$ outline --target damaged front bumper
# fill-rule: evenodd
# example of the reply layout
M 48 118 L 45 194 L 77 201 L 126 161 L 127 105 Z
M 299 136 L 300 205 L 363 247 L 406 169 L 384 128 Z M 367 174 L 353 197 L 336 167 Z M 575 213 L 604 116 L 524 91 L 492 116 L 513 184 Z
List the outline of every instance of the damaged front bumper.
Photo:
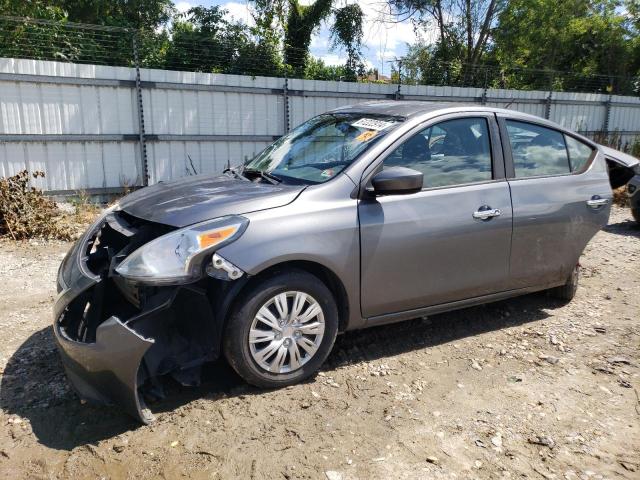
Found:
M 162 375 L 170 374 L 182 384 L 193 385 L 199 382 L 200 364 L 217 358 L 220 350 L 220 325 L 215 314 L 218 302 L 223 300 L 229 282 L 213 280 L 182 286 L 147 287 L 130 283 L 113 274 L 113 261 L 109 254 L 110 268 L 99 270 L 90 258 L 91 242 L 90 238 L 80 240 L 71 250 L 61 265 L 58 276 L 58 296 L 54 308 L 54 332 L 66 373 L 71 383 L 81 398 L 94 402 L 118 405 L 131 415 L 146 424 L 153 420 L 153 416 L 145 404 L 142 392 L 150 392 L 155 397 L 161 396 L 161 385 L 158 380 Z
M 153 343 L 153 339 L 145 339 L 123 323 L 116 317 L 110 317 L 97 328 L 95 343 L 85 344 L 71 340 L 57 321 L 54 330 L 67 376 L 69 380 L 81 398 L 95 402 L 108 404 L 117 403 L 128 413 L 146 424 L 153 420 L 153 416 L 140 399 L 137 382 L 139 367 L 144 355 Z

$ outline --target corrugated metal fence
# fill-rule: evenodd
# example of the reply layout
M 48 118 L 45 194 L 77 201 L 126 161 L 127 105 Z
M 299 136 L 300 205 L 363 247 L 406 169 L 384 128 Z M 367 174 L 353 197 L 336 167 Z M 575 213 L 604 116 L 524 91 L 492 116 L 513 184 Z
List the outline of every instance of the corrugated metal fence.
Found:
M 52 192 L 79 190 L 106 192 L 136 185 L 173 179 L 195 173 L 221 172 L 228 162 L 233 165 L 253 156 L 291 127 L 331 108 L 375 99 L 478 103 L 522 111 L 550 119 L 589 136 L 615 133 L 621 149 L 640 135 L 640 98 L 580 93 L 526 91 L 336 82 L 184 72 L 75 64 L 36 60 L 0 59 L 0 176 L 11 175 L 22 169 L 46 171 L 46 179 L 36 180 L 37 186 Z

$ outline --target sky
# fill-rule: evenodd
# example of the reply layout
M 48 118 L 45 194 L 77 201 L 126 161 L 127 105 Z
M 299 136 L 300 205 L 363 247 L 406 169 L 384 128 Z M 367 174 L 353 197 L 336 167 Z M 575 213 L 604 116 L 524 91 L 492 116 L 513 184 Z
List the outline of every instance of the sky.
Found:
M 391 70 L 391 61 L 404 55 L 407 50 L 406 44 L 418 41 L 410 21 L 399 23 L 390 22 L 388 16 L 386 22 L 383 8 L 385 4 L 383 0 L 359 0 L 358 2 L 366 14 L 363 47 L 362 52 L 366 63 L 369 68 L 377 68 L 382 75 L 389 75 Z M 189 1 L 178 1 L 174 4 L 179 11 L 184 12 L 193 6 L 200 5 L 206 6 L 219 5 L 229 11 L 228 15 L 236 20 L 250 24 L 252 20 L 248 6 L 248 2 L 240 0 L 236 1 L 204 0 L 191 0 Z M 311 54 L 323 60 L 327 65 L 341 65 L 345 63 L 344 52 L 330 50 L 329 25 L 324 22 L 319 30 L 313 37 L 310 49 Z M 303 5 L 306 0 L 302 0 Z

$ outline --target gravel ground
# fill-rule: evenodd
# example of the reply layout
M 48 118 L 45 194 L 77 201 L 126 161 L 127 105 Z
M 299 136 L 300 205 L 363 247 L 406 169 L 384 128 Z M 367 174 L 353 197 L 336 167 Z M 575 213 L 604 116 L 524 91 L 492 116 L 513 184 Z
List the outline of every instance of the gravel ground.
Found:
M 567 306 L 537 294 L 415 321 L 341 335 L 323 371 L 307 383 L 275 391 L 260 391 L 242 383 L 223 361 L 207 366 L 203 385 L 195 390 L 173 386 L 167 399 L 151 406 L 158 419 L 152 426 L 140 426 L 115 409 L 83 405 L 67 385 L 54 345 L 50 326 L 56 268 L 70 244 L 46 242 L 14 243 L 0 240 L 0 478 L 224 478 L 318 478 L 322 479 L 453 478 L 640 479 L 640 229 L 631 222 L 629 211 L 615 207 L 609 226 L 592 240 L 582 259 L 582 281 L 576 298 Z

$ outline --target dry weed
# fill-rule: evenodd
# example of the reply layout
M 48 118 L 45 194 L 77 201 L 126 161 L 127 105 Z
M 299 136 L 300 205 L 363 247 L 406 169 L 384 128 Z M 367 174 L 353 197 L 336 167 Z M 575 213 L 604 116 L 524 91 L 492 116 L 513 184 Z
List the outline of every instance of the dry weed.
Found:
M 38 171 L 29 173 L 26 169 L 13 176 L 0 179 L 0 235 L 7 235 L 16 240 L 31 238 L 35 237 L 49 239 L 71 240 L 76 235 L 73 229 L 59 221 L 60 213 L 55 203 L 44 195 L 42 191 L 30 185 L 31 178 L 41 178 L 45 176 L 44 172 Z

